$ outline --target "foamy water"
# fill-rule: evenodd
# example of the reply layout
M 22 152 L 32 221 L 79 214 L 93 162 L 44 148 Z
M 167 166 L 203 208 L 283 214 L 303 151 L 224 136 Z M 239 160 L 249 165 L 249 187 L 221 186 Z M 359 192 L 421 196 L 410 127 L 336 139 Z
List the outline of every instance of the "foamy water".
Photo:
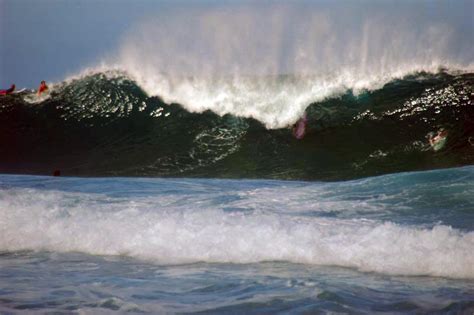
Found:
M 401 203 L 405 188 L 390 192 L 390 197 L 374 188 L 356 196 L 331 194 L 332 184 L 306 184 L 262 181 L 242 183 L 212 181 L 174 180 L 158 180 L 147 181 L 99 180 L 108 186 L 118 185 L 119 189 L 107 193 L 81 192 L 31 188 L 11 188 L 0 191 L 0 204 L 2 220 L 0 248 L 7 251 L 40 250 L 63 252 L 82 252 L 97 255 L 124 255 L 166 264 L 199 262 L 244 263 L 275 261 L 347 267 L 359 270 L 402 275 L 426 275 L 456 278 L 474 278 L 474 232 L 442 224 L 443 218 L 449 222 L 449 217 L 440 215 L 437 220 L 421 223 L 402 224 L 403 214 L 414 210 L 419 216 L 427 215 L 413 202 Z M 65 180 L 66 187 L 82 190 L 81 185 L 95 187 L 99 184 L 94 180 L 78 180 Z M 450 202 L 468 203 L 468 193 L 456 187 L 457 192 Z M 139 192 L 133 185 L 144 185 L 146 192 Z M 465 183 L 461 186 L 472 192 L 472 184 Z M 432 215 L 436 215 L 437 205 L 432 204 Z M 424 189 L 416 185 L 412 187 L 415 191 Z M 453 204 L 453 211 L 463 211 Z
M 250 307 L 264 311 L 305 306 L 314 310 L 341 311 L 348 307 L 369 312 L 380 308 L 389 310 L 395 307 L 407 310 L 436 311 L 447 309 L 469 310 L 474 274 L 474 219 L 472 215 L 474 186 L 472 166 L 454 169 L 390 175 L 347 182 L 321 183 L 251 180 L 103 178 L 54 178 L 30 176 L 0 176 L 0 283 L 7 285 L 0 292 L 3 305 L 0 309 L 59 310 L 81 310 L 94 312 L 99 310 L 183 312 L 206 310 L 248 312 Z M 55 288 L 48 286 L 54 273 Z M 379 291 L 391 299 L 381 299 Z
M 357 94 L 365 90 L 374 90 L 395 79 L 420 72 L 436 73 L 442 69 L 453 71 L 473 72 L 472 48 L 465 44 L 470 41 L 468 31 L 463 31 L 459 21 L 450 17 L 440 21 L 423 16 L 423 8 L 401 7 L 396 10 L 382 9 L 369 13 L 357 10 L 349 15 L 342 7 L 328 8 L 323 5 L 306 6 L 294 4 L 286 5 L 264 6 L 250 9 L 244 5 L 234 7 L 200 10 L 175 10 L 143 21 L 131 30 L 125 38 L 114 64 L 126 72 L 151 96 L 159 96 L 166 102 L 177 102 L 193 113 L 211 110 L 221 115 L 229 113 L 242 117 L 252 117 L 262 122 L 269 128 L 281 128 L 297 121 L 309 104 L 340 95 L 351 89 Z M 280 75 L 290 75 L 285 80 Z

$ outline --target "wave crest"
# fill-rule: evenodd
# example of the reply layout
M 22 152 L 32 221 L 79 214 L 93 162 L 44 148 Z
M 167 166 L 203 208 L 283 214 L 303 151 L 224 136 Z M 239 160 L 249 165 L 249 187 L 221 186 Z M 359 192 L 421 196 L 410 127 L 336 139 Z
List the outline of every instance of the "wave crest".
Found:
M 382 88 L 384 84 L 418 72 L 436 73 L 443 69 L 473 72 L 472 47 L 464 45 L 469 38 L 459 38 L 456 32 L 458 26 L 421 18 L 406 8 L 397 14 L 392 11 L 376 11 L 369 14 L 358 9 L 350 15 L 339 7 L 292 5 L 264 6 L 250 9 L 244 5 L 230 8 L 178 11 L 171 11 L 162 16 L 151 18 L 143 22 L 127 35 L 116 62 L 151 96 L 158 96 L 168 103 L 175 102 L 181 104 L 190 112 L 201 112 L 209 109 L 220 115 L 228 114 L 260 120 L 268 128 L 281 128 L 297 121 L 309 104 L 342 95 L 349 89 L 357 94 Z

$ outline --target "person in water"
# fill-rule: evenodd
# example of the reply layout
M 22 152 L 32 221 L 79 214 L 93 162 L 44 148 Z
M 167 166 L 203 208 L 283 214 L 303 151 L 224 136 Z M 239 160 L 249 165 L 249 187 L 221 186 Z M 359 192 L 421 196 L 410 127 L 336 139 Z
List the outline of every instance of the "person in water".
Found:
M 48 90 L 48 86 L 47 86 L 45 81 L 43 79 L 43 82 L 42 80 L 38 89 L 38 96 L 39 96 L 44 92 Z
M 304 113 L 302 117 L 295 123 L 292 129 L 293 134 L 295 138 L 299 140 L 303 138 L 304 137 L 306 133 L 307 119 L 306 113 Z
M 446 138 L 448 134 L 448 132 L 443 128 L 441 128 L 436 135 L 436 136 L 433 134 L 431 134 L 429 138 L 429 142 L 432 146 L 439 142 L 441 140 Z
M 15 89 L 15 84 L 14 85 L 13 83 L 9 89 L 1 90 L 0 91 L 0 95 L 7 95 L 13 93 L 13 92 Z
M 443 148 L 445 144 L 447 136 L 448 136 L 448 132 L 446 129 L 442 128 L 437 132 L 436 136 L 434 133 L 430 133 L 429 135 L 429 139 L 428 139 L 431 146 L 435 151 L 437 151 Z

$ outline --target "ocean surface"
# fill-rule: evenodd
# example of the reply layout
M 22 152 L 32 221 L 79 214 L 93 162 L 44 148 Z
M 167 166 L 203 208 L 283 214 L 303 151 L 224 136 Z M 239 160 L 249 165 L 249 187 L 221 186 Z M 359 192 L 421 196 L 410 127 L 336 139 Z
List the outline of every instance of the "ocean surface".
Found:
M 0 175 L 0 311 L 7 313 L 28 311 L 47 312 L 79 312 L 101 313 L 107 311 L 181 313 L 241 313 L 260 314 L 289 313 L 312 313 L 471 314 L 474 308 L 474 166 L 440 170 L 394 174 L 340 182 L 312 182 L 265 180 L 129 178 L 101 178 L 49 177 L 22 175 Z
M 474 47 L 472 43 L 472 0 L 452 2 L 414 1 L 314 2 L 216 3 L 170 6 L 142 18 L 125 33 L 117 48 L 98 65 L 84 65 L 84 69 L 56 82 L 48 82 L 49 90 L 40 96 L 28 86 L 13 94 L 0 96 L 0 314 L 200 313 L 205 314 L 474 314 Z

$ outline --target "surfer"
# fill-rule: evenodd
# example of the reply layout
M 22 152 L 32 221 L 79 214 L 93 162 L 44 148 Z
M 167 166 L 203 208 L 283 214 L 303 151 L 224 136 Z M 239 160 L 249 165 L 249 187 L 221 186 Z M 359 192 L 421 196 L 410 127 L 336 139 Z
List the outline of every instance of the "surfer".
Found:
M 307 118 L 306 113 L 304 113 L 302 117 L 294 124 L 292 131 L 295 138 L 299 140 L 303 138 L 306 132 Z
M 44 92 L 47 90 L 48 90 L 48 86 L 47 86 L 45 81 L 43 79 L 43 82 L 42 80 L 38 89 L 38 96 L 39 96 Z
M 429 139 L 428 139 L 431 146 L 435 151 L 437 151 L 443 148 L 446 142 L 446 139 L 448 135 L 448 131 L 443 128 L 441 128 L 435 136 L 434 133 L 430 133 L 429 135 Z
M 9 89 L 1 90 L 0 91 L 0 95 L 7 95 L 13 93 L 13 92 L 15 89 L 15 84 L 14 85 L 13 83 Z

